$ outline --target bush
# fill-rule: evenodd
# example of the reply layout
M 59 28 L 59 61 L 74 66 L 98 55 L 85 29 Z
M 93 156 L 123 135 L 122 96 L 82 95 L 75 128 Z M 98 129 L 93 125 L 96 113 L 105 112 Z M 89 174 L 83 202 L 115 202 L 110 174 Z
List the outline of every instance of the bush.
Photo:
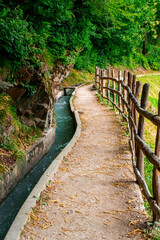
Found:
M 84 50 L 76 60 L 75 65 L 75 69 L 79 70 L 83 70 L 84 69 L 90 72 L 91 74 L 95 69 L 96 64 L 99 67 L 103 68 L 107 68 L 108 60 L 106 56 L 102 51 L 94 50 L 96 49 L 91 49 L 91 51 L 86 50 L 85 52 Z
M 150 45 L 149 48 L 147 55 L 148 62 L 150 66 L 152 69 L 157 71 L 160 70 L 160 47 L 158 46 L 156 46 Z
M 135 62 L 146 69 L 150 68 L 149 67 L 149 64 L 147 59 L 143 54 L 139 53 L 137 53 L 135 57 Z
M 39 65 L 40 61 L 34 57 L 42 53 L 45 46 L 45 41 L 44 43 L 43 37 L 38 36 L 36 33 L 26 20 L 23 20 L 23 11 L 18 7 L 14 10 L 9 9 L 11 8 L 3 8 L 0 13 L 1 16 L 0 21 L 0 33 L 1 31 L 0 40 L 0 50 L 2 54 L 2 56 L 6 56 L 7 55 L 10 59 L 14 60 L 12 64 L 12 67 L 18 69 L 22 64 L 27 63 L 31 63 L 31 65 L 35 66 Z

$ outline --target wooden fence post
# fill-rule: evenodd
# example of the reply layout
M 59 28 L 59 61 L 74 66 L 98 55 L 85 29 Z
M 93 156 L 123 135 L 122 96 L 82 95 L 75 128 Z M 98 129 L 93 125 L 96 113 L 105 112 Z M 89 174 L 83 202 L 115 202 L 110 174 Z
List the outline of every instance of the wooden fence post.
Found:
M 126 81 L 127 83 L 126 78 L 127 71 L 126 70 L 124 71 L 123 80 L 123 81 L 126 86 Z M 122 91 L 124 100 L 127 101 L 126 93 L 126 89 L 125 91 L 124 87 Z M 126 111 L 125 104 L 122 102 L 123 113 L 126 114 Z
M 133 75 L 132 89 L 132 92 L 135 96 L 136 90 L 136 75 Z
M 121 82 L 120 84 L 121 76 L 121 71 L 118 71 L 118 91 L 121 92 Z M 122 97 L 118 96 L 118 105 L 120 109 L 121 107 L 121 98 Z
M 144 157 L 143 153 L 138 146 L 137 151 L 137 167 L 141 174 L 144 179 Z M 146 109 L 148 100 L 149 91 L 150 85 L 146 83 L 145 83 L 143 87 L 141 101 L 141 107 L 144 109 Z M 140 138 L 144 140 L 144 123 L 145 119 L 140 114 L 139 119 L 138 130 L 138 134 L 140 137 Z
M 154 167 L 153 172 L 153 178 L 152 182 L 153 192 L 153 196 L 156 201 L 159 207 L 160 205 L 160 171 Z M 157 127 L 156 143 L 155 146 L 155 153 L 158 157 L 159 159 L 160 157 L 160 127 Z M 160 219 L 160 217 L 156 216 L 156 215 L 153 211 L 153 221 L 159 221 Z M 160 91 L 159 93 L 158 110 L 158 116 L 160 116 Z
M 142 82 L 138 81 L 136 81 L 136 90 L 135 97 L 138 102 L 139 102 L 139 100 L 142 88 Z M 134 112 L 135 124 L 138 131 L 138 118 L 136 108 Z M 135 155 L 137 158 L 137 146 L 135 143 Z
M 136 75 L 133 75 L 132 88 L 132 92 L 135 97 L 136 91 Z M 133 103 L 132 110 L 132 117 L 135 123 L 135 108 Z
M 132 92 L 135 97 L 136 89 L 136 75 L 133 75 L 132 88 Z M 136 148 L 135 145 L 135 134 L 133 128 L 132 129 L 132 141 L 133 147 L 134 153 Z M 135 124 L 135 116 L 136 112 L 134 104 L 132 104 L 132 118 Z
M 100 93 L 102 96 L 102 86 L 103 80 L 102 79 L 103 71 L 104 70 L 100 69 Z
M 100 69 L 98 67 L 97 69 L 97 76 L 98 74 L 97 79 L 97 83 L 98 81 L 97 86 L 98 90 L 100 90 L 100 75 L 99 77 L 100 73 Z
M 95 68 L 95 83 L 94 84 L 97 89 L 97 82 L 96 84 L 97 78 L 97 65 Z
M 132 80 L 133 76 L 129 71 L 128 74 L 128 85 L 131 91 L 132 91 Z M 132 103 L 128 95 L 128 103 L 131 108 Z
M 107 90 L 107 96 L 109 100 L 110 98 L 110 92 L 111 91 Z M 110 77 L 110 69 L 108 69 L 107 72 L 107 76 Z M 108 79 L 107 83 L 107 87 L 110 87 L 110 80 Z M 110 103 L 108 99 L 108 105 Z
M 131 91 L 132 91 L 132 82 L 133 76 L 129 71 L 128 74 L 128 85 Z M 129 123 L 130 131 L 131 136 L 130 134 L 130 138 L 132 141 L 133 144 L 133 128 L 130 117 L 129 119 Z M 128 104 L 130 107 L 131 110 L 132 108 L 132 102 L 129 96 L 129 93 L 128 95 Z M 129 113 L 129 116 L 132 117 L 132 109 Z
M 116 95 L 113 91 L 113 101 L 115 105 L 116 103 Z M 115 76 L 115 73 L 113 68 L 111 74 L 112 72 L 112 78 L 116 77 Z M 115 81 L 112 81 L 112 85 L 114 87 L 112 87 L 114 91 L 115 89 Z M 113 107 L 114 108 L 115 108 L 114 104 Z
M 106 90 L 104 88 L 106 84 L 106 80 L 104 79 L 103 78 L 104 76 L 105 78 L 105 69 L 102 70 L 102 97 L 105 97 L 105 94 Z
M 138 81 L 136 81 L 136 88 L 135 97 L 138 102 L 139 102 L 139 100 L 141 92 L 142 86 L 142 82 Z M 137 116 L 137 112 L 135 109 L 135 124 L 138 130 L 138 121 Z

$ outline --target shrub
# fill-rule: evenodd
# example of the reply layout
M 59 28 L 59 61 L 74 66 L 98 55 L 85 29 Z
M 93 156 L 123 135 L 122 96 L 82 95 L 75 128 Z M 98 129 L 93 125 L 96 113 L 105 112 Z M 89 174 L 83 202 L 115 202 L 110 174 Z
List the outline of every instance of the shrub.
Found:
M 0 50 L 2 54 L 2 55 L 6 56 L 6 54 L 9 58 L 14 60 L 12 64 L 13 69 L 19 68 L 22 64 L 27 63 L 27 62 L 32 64 L 30 65 L 36 66 L 40 64 L 39 60 L 35 56 L 42 53 L 45 45 L 45 43 L 42 36 L 41 38 L 33 29 L 31 25 L 25 20 L 23 20 L 23 12 L 18 6 L 16 9 L 12 10 L 11 9 L 7 7 L 8 8 L 3 8 L 0 13 L 1 16 L 0 21 Z
M 146 69 L 150 68 L 149 67 L 149 64 L 147 58 L 142 54 L 141 53 L 137 53 L 135 56 L 135 62 L 138 63 L 138 64 Z
M 147 55 L 148 62 L 151 67 L 153 70 L 158 70 L 156 71 L 160 70 L 160 47 L 158 46 L 156 46 L 150 45 L 149 48 Z
M 85 50 L 84 50 L 76 60 L 75 65 L 75 69 L 79 70 L 83 70 L 84 69 L 90 72 L 91 74 L 95 69 L 96 64 L 99 67 L 103 68 L 107 68 L 108 61 L 107 56 L 102 52 L 104 51 L 100 51 L 93 49 L 89 50 L 91 51 Z

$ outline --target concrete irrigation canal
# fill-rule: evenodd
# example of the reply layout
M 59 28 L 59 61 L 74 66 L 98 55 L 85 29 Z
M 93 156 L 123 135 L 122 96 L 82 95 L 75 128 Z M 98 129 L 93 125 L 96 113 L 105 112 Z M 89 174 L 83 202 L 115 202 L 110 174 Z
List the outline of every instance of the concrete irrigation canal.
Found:
M 72 91 L 73 92 L 73 88 L 68 96 L 64 96 L 55 104 L 55 108 L 56 126 L 57 126 L 56 131 L 56 139 L 54 143 L 51 147 L 48 153 L 30 172 L 14 189 L 7 198 L 0 206 L 0 240 L 3 240 L 14 219 L 27 197 L 34 187 L 47 168 L 60 152 L 67 144 L 73 136 L 76 127 L 74 119 L 71 113 L 69 102 Z

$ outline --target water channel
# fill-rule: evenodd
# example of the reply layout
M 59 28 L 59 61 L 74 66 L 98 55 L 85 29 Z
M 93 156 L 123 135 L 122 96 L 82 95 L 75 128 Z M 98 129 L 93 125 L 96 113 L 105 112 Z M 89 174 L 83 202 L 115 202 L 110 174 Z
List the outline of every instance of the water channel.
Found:
M 42 159 L 30 172 L 24 179 L 20 181 L 7 198 L 0 206 L 0 240 L 3 240 L 9 229 L 14 219 L 27 197 L 34 187 L 42 175 L 51 163 L 57 156 L 60 152 L 67 144 L 71 139 L 75 131 L 76 125 L 71 113 L 69 101 L 71 95 L 71 91 L 68 96 L 64 96 L 56 103 L 54 107 L 55 111 L 56 123 L 56 138 L 54 143 L 51 147 L 47 155 L 45 155 Z

